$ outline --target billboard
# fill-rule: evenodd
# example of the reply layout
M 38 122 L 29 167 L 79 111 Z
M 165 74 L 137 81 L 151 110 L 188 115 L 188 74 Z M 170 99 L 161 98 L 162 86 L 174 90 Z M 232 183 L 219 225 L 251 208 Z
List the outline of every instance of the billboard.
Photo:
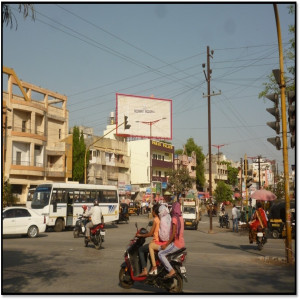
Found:
M 157 139 L 172 140 L 172 100 L 168 99 L 163 99 L 148 97 L 120 94 L 116 94 L 116 134 L 120 136 L 143 137 L 153 139 Z M 129 126 L 125 126 L 125 116 Z

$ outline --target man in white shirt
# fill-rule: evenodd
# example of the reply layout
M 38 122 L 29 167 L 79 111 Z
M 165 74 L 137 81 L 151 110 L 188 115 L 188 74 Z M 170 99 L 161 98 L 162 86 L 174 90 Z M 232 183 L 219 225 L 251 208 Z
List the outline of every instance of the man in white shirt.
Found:
M 86 217 L 92 216 L 91 217 L 91 221 L 86 224 L 86 231 L 85 235 L 88 240 L 90 240 L 90 230 L 93 226 L 98 224 L 100 223 L 104 223 L 104 220 L 101 209 L 98 205 L 98 201 L 96 200 L 94 200 L 94 207 L 93 207 L 88 211 L 87 211 L 82 215 Z
M 236 232 L 238 232 L 238 220 L 239 212 L 234 203 L 233 205 L 232 212 L 233 228 L 233 232 L 234 232 L 236 228 Z

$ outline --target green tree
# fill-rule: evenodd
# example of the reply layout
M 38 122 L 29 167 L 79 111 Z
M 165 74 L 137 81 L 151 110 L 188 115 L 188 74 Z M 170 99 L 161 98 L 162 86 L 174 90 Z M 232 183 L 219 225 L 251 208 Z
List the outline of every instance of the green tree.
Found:
M 219 181 L 217 184 L 217 186 L 214 192 L 214 196 L 217 202 L 230 201 L 232 201 L 232 195 L 233 195 L 232 191 L 231 186 L 230 186 L 224 182 L 223 181 Z
M 185 146 L 186 155 L 191 156 L 193 151 L 195 152 L 196 156 L 196 185 L 198 190 L 203 190 L 204 184 L 205 184 L 204 167 L 204 161 L 205 157 L 202 151 L 202 147 L 199 146 L 195 143 L 193 138 L 189 138 L 186 143 Z M 174 153 L 179 155 L 185 152 L 181 149 L 177 149 Z
M 287 73 L 286 71 L 284 78 L 286 85 L 286 91 L 294 91 L 295 89 L 295 25 L 293 24 L 289 26 L 289 32 L 292 36 L 290 40 L 289 41 L 289 47 L 287 51 L 285 51 L 284 56 L 284 61 L 285 65 L 288 65 L 286 69 Z M 264 89 L 259 93 L 258 97 L 260 98 L 264 98 L 267 94 L 274 93 L 279 93 L 280 95 L 280 89 L 274 77 L 273 73 L 271 73 L 267 78 L 267 82 L 263 83 Z M 293 4 L 288 6 L 289 14 L 290 14 L 294 15 L 295 11 L 295 7 Z
M 72 175 L 72 179 L 75 181 L 79 181 L 80 183 L 84 183 L 85 165 L 84 166 L 85 157 L 84 159 L 86 148 L 84 141 L 83 133 L 80 134 L 79 129 L 76 125 L 73 129 L 73 156 Z M 88 166 L 89 156 L 89 152 L 87 155 L 87 164 Z
M 172 171 L 168 173 L 169 178 L 168 179 L 168 189 L 170 190 L 177 195 L 177 199 L 179 199 L 179 194 L 187 192 L 188 190 L 192 188 L 193 180 L 189 175 L 189 171 L 185 168 L 180 168 L 176 170 L 172 170 Z
M 13 195 L 11 188 L 11 183 L 10 185 L 9 179 L 5 179 L 4 181 L 3 188 L 3 206 L 11 206 L 15 204 L 17 202 L 18 198 L 14 196 Z
M 238 168 L 235 168 L 230 165 L 229 164 L 227 168 L 228 174 L 228 178 L 227 183 L 233 187 L 237 186 L 238 184 L 238 175 L 239 171 Z
M 13 27 L 14 21 L 16 25 L 16 31 L 18 26 L 17 20 L 14 14 L 11 9 L 11 5 L 6 3 L 7 4 L 2 4 L 2 24 L 4 24 L 7 26 L 11 25 L 10 26 L 11 30 Z M 35 14 L 34 5 L 32 4 L 19 4 L 18 7 L 19 13 L 23 13 L 23 17 L 26 18 L 27 18 L 31 11 L 32 20 L 35 21 Z

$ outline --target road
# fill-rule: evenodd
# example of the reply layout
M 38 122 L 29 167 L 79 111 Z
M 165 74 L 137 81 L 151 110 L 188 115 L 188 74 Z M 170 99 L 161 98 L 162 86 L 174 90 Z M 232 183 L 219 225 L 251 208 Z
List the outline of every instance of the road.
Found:
M 135 221 L 140 226 L 146 226 L 148 219 L 147 216 L 131 216 L 129 224 L 107 225 L 105 241 L 102 249 L 96 250 L 92 245 L 86 248 L 83 244 L 83 237 L 74 239 L 72 231 L 58 232 L 47 232 L 34 239 L 18 237 L 7 237 L 2 239 L 3 259 L 2 272 L 2 294 L 67 293 L 96 293 L 131 294 L 164 293 L 163 290 L 147 286 L 141 283 L 135 283 L 132 289 L 124 290 L 119 286 L 118 275 L 123 258 L 124 251 L 130 239 L 135 233 Z M 290 266 L 280 261 L 274 261 L 273 258 L 285 258 L 284 240 L 280 239 L 275 240 L 270 238 L 262 251 L 258 251 L 255 245 L 249 245 L 247 232 L 234 233 L 230 230 L 218 228 L 217 218 L 213 217 L 213 233 L 209 233 L 209 220 L 207 216 L 203 216 L 197 230 L 185 230 L 185 239 L 188 252 L 187 260 L 185 264 L 187 270 L 188 282 L 184 282 L 183 293 L 210 294 L 249 294 L 254 293 L 295 294 L 295 265 Z M 295 245 L 293 239 L 293 250 Z

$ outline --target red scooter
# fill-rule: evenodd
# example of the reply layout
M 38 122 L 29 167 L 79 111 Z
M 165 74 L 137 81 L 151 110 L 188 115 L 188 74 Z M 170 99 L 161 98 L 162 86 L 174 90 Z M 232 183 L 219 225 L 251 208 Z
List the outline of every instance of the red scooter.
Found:
M 167 270 L 165 268 L 160 262 L 156 256 L 157 275 L 151 275 L 140 277 L 138 276 L 142 270 L 140 262 L 138 250 L 145 242 L 145 238 L 141 238 L 135 236 L 130 242 L 128 247 L 125 252 L 124 256 L 125 260 L 121 265 L 121 268 L 119 274 L 119 278 L 120 286 L 126 289 L 131 288 L 136 281 L 140 282 L 161 288 L 165 289 L 171 293 L 181 293 L 183 288 L 183 279 L 187 282 L 186 270 L 183 264 L 187 255 L 186 248 L 182 248 L 175 252 L 168 255 L 167 257 L 175 271 L 176 272 L 174 276 L 170 278 L 164 279 L 164 276 L 168 274 Z M 137 233 L 144 234 L 148 232 L 146 228 L 142 228 L 138 230 L 137 224 L 136 222 Z
M 104 242 L 105 231 L 103 222 L 92 227 L 90 231 L 90 241 L 89 241 L 86 236 L 84 240 L 85 247 L 87 247 L 89 242 L 92 242 L 95 246 L 95 247 L 98 251 L 101 247 L 102 242 Z

